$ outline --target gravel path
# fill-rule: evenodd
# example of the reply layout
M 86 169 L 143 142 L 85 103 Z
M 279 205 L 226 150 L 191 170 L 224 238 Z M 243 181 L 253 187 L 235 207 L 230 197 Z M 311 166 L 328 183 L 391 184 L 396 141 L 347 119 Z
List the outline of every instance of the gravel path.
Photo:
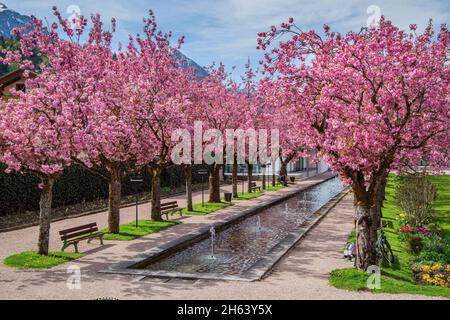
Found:
M 66 264 L 44 271 L 16 270 L 0 265 L 0 299 L 93 299 L 109 297 L 121 299 L 344 299 L 429 299 L 429 297 L 409 295 L 396 295 L 349 292 L 331 287 L 328 283 L 328 276 L 331 271 L 337 268 L 351 267 L 351 263 L 342 258 L 342 247 L 352 227 L 353 208 L 351 194 L 346 197 L 281 261 L 267 278 L 261 281 L 249 283 L 196 280 L 171 280 L 147 278 L 143 279 L 131 276 L 98 274 L 97 271 L 105 268 L 109 265 L 131 257 L 154 246 L 160 245 L 196 228 L 210 224 L 265 199 L 282 194 L 286 190 L 281 190 L 250 201 L 244 201 L 209 216 L 193 216 L 184 219 L 182 224 L 156 234 L 146 236 L 131 242 L 119 242 L 109 241 L 102 248 L 95 244 L 83 245 L 80 249 L 87 254 L 75 263 Z M 0 259 L 12 253 L 32 248 L 36 238 L 36 227 L 0 234 Z M 67 220 L 55 223 L 52 230 L 52 248 L 59 248 L 59 242 L 55 236 L 56 230 L 92 220 L 104 225 L 103 217 L 96 215 L 91 219 L 85 218 Z M 69 290 L 65 284 L 68 278 L 67 267 L 74 265 L 81 267 L 81 290 Z M 305 186 L 327 177 L 327 174 L 300 181 L 298 187 Z M 131 219 L 134 208 L 123 209 L 122 220 Z

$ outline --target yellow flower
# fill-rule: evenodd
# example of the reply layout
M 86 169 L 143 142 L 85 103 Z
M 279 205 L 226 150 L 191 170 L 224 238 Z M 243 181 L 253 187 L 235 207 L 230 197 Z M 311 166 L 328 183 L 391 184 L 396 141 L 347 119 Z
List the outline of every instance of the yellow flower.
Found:
M 437 271 L 442 269 L 442 266 L 439 264 L 434 264 L 431 269 L 434 271 Z

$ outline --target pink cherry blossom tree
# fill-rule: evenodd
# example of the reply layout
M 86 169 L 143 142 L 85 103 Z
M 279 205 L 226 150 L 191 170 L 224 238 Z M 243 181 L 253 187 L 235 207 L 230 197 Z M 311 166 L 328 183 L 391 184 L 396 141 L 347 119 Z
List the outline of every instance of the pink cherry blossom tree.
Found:
M 264 96 L 265 103 L 267 106 L 267 117 L 271 120 L 266 122 L 271 125 L 271 127 L 279 130 L 280 155 L 279 153 L 280 167 L 279 176 L 287 176 L 287 165 L 294 160 L 303 157 L 308 156 L 307 150 L 304 139 L 298 131 L 298 129 L 294 124 L 298 121 L 298 116 L 291 111 L 291 106 L 296 103 L 296 99 L 298 92 L 294 90 L 292 92 L 285 90 L 280 95 L 280 89 L 277 82 L 272 81 L 268 77 L 260 81 L 259 87 L 260 95 Z M 275 185 L 275 179 L 271 182 Z
M 239 117 L 245 121 L 239 120 L 239 128 L 244 130 L 249 129 L 255 130 L 255 137 L 257 142 L 259 138 L 259 129 L 268 129 L 267 122 L 268 124 L 268 114 L 266 109 L 267 105 L 258 90 L 258 83 L 256 79 L 256 74 L 251 65 L 250 58 L 245 66 L 245 72 L 242 78 L 242 82 L 240 90 L 240 100 L 238 108 L 242 110 L 243 117 Z M 253 164 L 259 159 L 251 159 L 248 153 L 246 160 L 248 168 L 247 177 L 247 191 L 251 194 L 253 191 L 252 187 L 253 181 Z M 250 143 L 255 143 L 255 142 L 250 141 L 250 136 L 246 143 L 246 150 L 250 151 Z M 265 180 L 263 180 L 263 186 L 265 189 Z M 262 179 L 265 179 L 264 174 Z
M 16 34 L 21 40 L 20 50 L 6 54 L 4 63 L 20 62 L 23 69 L 34 69 L 28 58 L 36 47 L 49 62 L 41 66 L 40 76 L 35 80 L 29 80 L 26 86 L 37 87 L 43 86 L 37 81 L 43 81 L 45 76 L 48 82 L 47 86 L 52 94 L 52 104 L 61 106 L 67 118 L 58 124 L 70 127 L 71 157 L 73 162 L 80 164 L 98 174 L 109 183 L 109 230 L 113 233 L 119 233 L 120 216 L 121 180 L 138 166 L 143 153 L 151 152 L 150 141 L 140 135 L 136 119 L 137 115 L 133 103 L 133 97 L 127 88 L 132 86 L 128 69 L 128 60 L 122 55 L 116 55 L 110 48 L 116 21 L 112 20 L 112 31 L 105 31 L 99 15 L 91 16 L 92 27 L 86 32 L 87 20 L 81 16 L 74 30 L 69 25 L 69 21 L 62 18 L 60 13 L 54 8 L 54 13 L 59 23 L 52 24 L 49 30 L 40 19 L 33 18 L 33 29 L 23 28 L 16 30 Z
M 160 187 L 160 176 L 162 169 L 172 165 L 171 154 L 176 142 L 171 140 L 173 131 L 189 127 L 190 123 L 185 115 L 190 112 L 194 90 L 197 86 L 194 73 L 189 69 L 185 70 L 181 66 L 183 62 L 176 59 L 179 49 L 183 42 L 183 38 L 179 39 L 177 48 L 172 47 L 170 42 L 171 33 L 163 33 L 157 30 L 157 25 L 154 14 L 150 11 L 149 18 L 145 19 L 144 36 L 138 36 L 135 41 L 131 40 L 123 57 L 129 61 L 127 69 L 130 74 L 132 86 L 130 90 L 132 95 L 132 102 L 137 114 L 136 118 L 139 134 L 150 142 L 147 148 L 147 152 L 138 157 L 138 163 L 146 164 L 152 176 L 152 205 L 151 216 L 153 220 L 161 220 L 160 200 L 161 196 Z
M 39 186 L 41 190 L 40 203 L 38 253 L 42 255 L 49 255 L 49 237 L 51 220 L 52 192 L 55 181 L 65 168 L 71 164 L 72 137 L 71 127 L 68 121 L 72 113 L 70 107 L 61 105 L 55 98 L 55 92 L 52 83 L 54 79 L 52 74 L 45 72 L 36 77 L 32 83 L 28 83 L 27 93 L 19 92 L 14 92 L 17 96 L 9 101 L 0 105 L 0 131 L 2 138 L 2 152 L 0 156 L 0 161 L 7 165 L 7 172 L 15 171 L 23 173 L 30 173 L 39 177 L 41 182 Z
M 194 112 L 198 121 L 202 121 L 203 125 L 203 130 L 213 129 L 225 136 L 226 130 L 235 128 L 237 119 L 242 118 L 242 112 L 237 104 L 236 94 L 238 94 L 238 85 L 230 79 L 223 65 L 216 67 L 214 65 L 207 69 L 209 75 L 200 81 L 200 87 L 197 93 L 200 97 L 197 104 L 193 106 L 192 112 Z M 223 160 L 219 162 L 215 161 L 208 162 L 209 176 L 209 202 L 220 202 L 220 171 L 223 167 Z M 221 141 L 217 141 L 214 137 L 210 137 L 212 141 L 211 144 L 205 143 L 206 151 L 210 145 L 215 144 L 217 153 L 214 157 L 221 155 L 222 159 L 225 157 L 225 144 Z
M 387 174 L 394 169 L 401 170 L 416 163 L 424 156 L 435 165 L 448 163 L 450 133 L 449 126 L 449 65 L 448 61 L 449 33 L 444 24 L 435 37 L 431 22 L 422 34 L 416 34 L 416 25 L 411 25 L 410 32 L 402 31 L 383 18 L 378 29 L 371 29 L 366 32 L 342 34 L 331 32 L 328 26 L 324 27 L 325 36 L 321 37 L 314 31 L 303 32 L 291 19 L 279 29 L 274 27 L 267 33 L 259 34 L 259 47 L 265 49 L 275 40 L 285 34 L 291 36 L 266 53 L 265 71 L 276 76 L 275 80 L 279 97 L 288 92 L 290 96 L 289 110 L 298 118 L 293 124 L 296 128 L 296 133 L 310 148 L 319 150 L 319 154 L 344 181 L 353 188 L 356 212 L 355 220 L 357 232 L 357 251 L 356 266 L 362 270 L 377 263 L 375 246 L 380 218 L 380 195 L 385 187 Z

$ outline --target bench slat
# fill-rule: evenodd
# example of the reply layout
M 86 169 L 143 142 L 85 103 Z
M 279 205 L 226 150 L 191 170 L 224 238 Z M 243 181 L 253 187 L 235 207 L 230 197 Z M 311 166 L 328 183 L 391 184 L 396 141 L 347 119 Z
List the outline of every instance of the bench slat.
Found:
M 62 235 L 70 233 L 81 230 L 92 228 L 97 226 L 96 222 L 85 225 L 72 228 L 59 231 L 59 234 Z
M 161 206 L 162 211 L 164 209 L 170 209 L 171 208 L 178 207 L 178 204 L 172 204 L 174 205 L 166 206 Z
M 61 236 L 61 240 L 66 240 L 76 238 L 85 235 L 90 234 L 99 230 L 98 229 L 97 227 L 92 228 L 92 227 L 90 228 L 85 230 L 72 233 L 69 234 L 65 234 Z
M 73 239 L 67 241 L 68 244 L 75 243 L 84 240 L 95 238 L 97 238 L 105 235 L 105 233 L 95 233 L 97 234 L 93 234 L 82 237 L 80 237 Z
M 173 201 L 171 202 L 161 203 L 161 206 L 170 205 L 178 204 L 177 203 L 177 201 Z

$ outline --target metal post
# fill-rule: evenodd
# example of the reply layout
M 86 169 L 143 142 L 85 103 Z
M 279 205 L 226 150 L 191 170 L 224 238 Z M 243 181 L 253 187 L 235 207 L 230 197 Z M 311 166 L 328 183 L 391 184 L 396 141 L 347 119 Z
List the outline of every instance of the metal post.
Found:
M 136 223 L 135 225 L 137 229 L 138 227 L 138 218 L 139 214 L 138 209 L 139 211 L 138 206 L 139 201 L 138 192 L 138 187 L 137 183 L 141 183 L 143 182 L 143 178 L 139 176 L 137 176 L 135 177 L 130 179 L 130 182 L 135 183 L 135 191 L 136 211 L 135 213 L 136 217 Z
M 136 228 L 138 228 L 138 200 L 137 187 L 135 191 L 136 191 Z
M 202 174 L 202 207 L 204 207 L 204 177 Z
M 204 176 L 210 173 L 206 170 L 200 170 L 199 169 L 198 174 L 202 176 L 202 207 L 204 207 Z

